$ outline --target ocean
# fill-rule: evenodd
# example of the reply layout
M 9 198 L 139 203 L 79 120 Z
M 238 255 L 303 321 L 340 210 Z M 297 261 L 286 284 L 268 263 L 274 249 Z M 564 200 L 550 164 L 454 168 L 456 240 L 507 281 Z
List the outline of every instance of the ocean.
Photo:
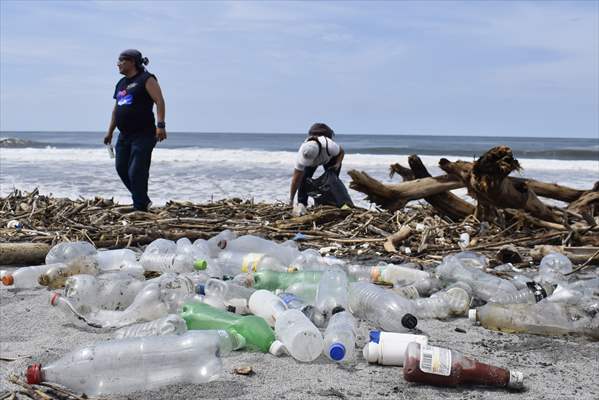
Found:
M 297 150 L 306 136 L 301 134 L 230 133 L 192 133 L 174 132 L 154 149 L 150 175 L 149 194 L 154 204 L 162 204 L 170 200 L 201 202 L 236 197 L 258 201 L 287 201 L 290 181 Z M 599 139 L 536 138 L 455 136 L 391 135 L 339 135 L 335 139 L 347 150 L 341 176 L 347 186 L 350 179 L 346 172 L 351 169 L 361 170 L 386 183 L 399 183 L 401 177 L 388 178 L 389 165 L 397 162 L 407 165 L 407 155 L 418 154 L 433 175 L 442 173 L 437 165 L 440 158 L 472 160 L 490 148 L 501 144 L 510 146 L 523 167 L 523 171 L 515 175 L 586 189 L 590 188 L 599 178 Z M 0 132 L 0 195 L 5 196 L 15 189 L 31 190 L 37 187 L 41 193 L 70 198 L 92 198 L 96 196 L 112 198 L 123 204 L 130 204 L 130 197 L 115 171 L 114 164 L 102 142 L 104 132 L 9 132 Z M 368 206 L 363 194 L 350 190 L 350 194 L 358 205 Z M 458 195 L 467 196 L 465 190 L 457 190 Z

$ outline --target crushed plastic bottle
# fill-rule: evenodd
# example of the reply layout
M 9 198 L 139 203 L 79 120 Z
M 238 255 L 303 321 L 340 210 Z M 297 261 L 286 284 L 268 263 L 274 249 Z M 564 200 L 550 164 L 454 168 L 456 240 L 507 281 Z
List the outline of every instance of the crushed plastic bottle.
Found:
M 256 349 L 263 352 L 268 352 L 272 344 L 275 340 L 275 335 L 272 329 L 263 318 L 251 315 L 243 316 L 237 315 L 233 313 L 217 309 L 207 304 L 201 303 L 188 303 L 183 306 L 180 316 L 186 321 L 188 330 L 220 329 L 224 329 L 232 336 L 236 336 L 240 344 L 239 348 L 245 347 L 251 350 Z
M 57 263 L 53 264 L 50 264 L 18 268 L 14 272 L 5 274 L 2 278 L 2 284 L 11 288 L 20 289 L 36 288 L 41 286 L 38 281 L 39 277 L 50 269 L 60 267 L 66 265 L 61 263 Z
M 523 375 L 520 371 L 509 370 L 483 363 L 465 356 L 458 351 L 412 342 L 407 346 L 403 371 L 405 381 L 442 386 L 455 386 L 466 384 L 502 387 L 519 390 L 523 388 Z
M 108 341 L 77 349 L 67 354 L 60 359 L 45 366 L 34 364 L 27 368 L 26 375 L 29 384 L 38 384 L 42 382 L 51 382 L 60 384 L 74 391 L 83 392 L 90 396 L 99 396 L 130 393 L 139 390 L 153 390 L 169 384 L 180 383 L 191 383 L 196 384 L 209 382 L 218 378 L 222 372 L 222 365 L 219 356 L 228 353 L 233 346 L 229 335 L 223 331 L 194 331 L 180 335 L 164 336 L 154 336 Z
M 468 312 L 470 304 L 470 297 L 467 291 L 459 287 L 452 287 L 450 289 L 438 292 L 427 298 L 418 298 L 413 301 L 415 310 L 415 314 L 418 318 L 427 319 L 437 318 L 442 319 L 452 316 L 459 316 L 464 315 Z
M 116 339 L 121 339 L 133 337 L 158 336 L 171 335 L 178 335 L 186 332 L 187 328 L 185 320 L 176 314 L 170 314 L 166 316 L 155 320 L 118 329 L 113 336 Z
M 324 334 L 324 355 L 333 361 L 341 363 L 346 363 L 354 361 L 355 355 L 356 327 L 356 322 L 353 316 L 348 311 L 344 311 L 332 314 Z
M 301 311 L 292 309 L 285 311 L 278 315 L 276 319 L 275 330 L 277 339 L 272 344 L 269 351 L 275 355 L 280 355 L 283 351 L 287 351 L 292 357 L 301 362 L 310 362 L 319 357 L 323 350 L 323 339 L 322 335 L 318 329 Z
M 333 314 L 347 309 L 349 300 L 348 283 L 348 279 L 346 273 L 340 270 L 330 270 L 325 272 L 320 280 L 316 295 L 315 306 L 328 318 Z
M 354 316 L 368 320 L 383 330 L 395 332 L 405 332 L 416 327 L 417 323 L 412 302 L 399 295 L 370 283 L 364 282 L 350 283 L 349 304 L 350 310 Z
M 255 315 L 263 318 L 271 326 L 275 326 L 275 322 L 279 315 L 286 311 L 287 307 L 285 303 L 282 299 L 271 292 L 270 291 L 261 289 L 254 292 L 249 299 L 249 310 Z
M 599 339 L 599 327 L 588 314 L 578 307 L 560 303 L 544 301 L 536 304 L 509 304 L 509 305 L 489 303 L 479 308 L 470 310 L 469 319 L 474 322 L 478 321 L 485 328 L 498 331 L 512 333 L 527 333 L 539 335 L 557 336 L 566 335 L 581 335 Z
M 370 331 L 370 340 L 363 349 L 363 358 L 370 363 L 377 363 L 381 365 L 403 366 L 405 354 L 408 344 L 412 342 L 416 342 L 424 345 L 428 344 L 428 338 L 423 335 L 418 335 L 403 333 L 376 331 Z
M 286 305 L 288 309 L 297 309 L 303 313 L 319 328 L 324 326 L 326 321 L 325 317 L 316 307 L 312 305 L 307 303 L 297 295 L 290 293 L 285 292 L 277 294 L 283 301 Z
M 489 299 L 490 303 L 506 304 L 527 303 L 536 303 L 546 298 L 552 294 L 554 290 L 554 285 L 548 284 L 541 284 L 533 281 L 529 281 L 525 289 L 521 289 L 515 292 L 511 292 L 495 296 Z
M 50 268 L 38 277 L 38 281 L 40 285 L 45 286 L 51 289 L 55 289 L 63 287 L 68 277 L 79 274 L 98 275 L 100 272 L 95 256 L 83 256 L 72 259 L 66 264 L 57 264 Z
M 138 293 L 142 290 L 146 283 L 131 277 L 126 274 L 110 274 L 110 279 L 102 279 L 103 275 L 95 276 L 82 274 L 69 277 L 65 282 L 64 296 L 81 313 L 88 313 L 95 309 L 114 310 L 123 310 L 131 305 Z
M 45 264 L 66 263 L 76 258 L 84 256 L 91 256 L 96 254 L 96 248 L 91 243 L 82 241 L 78 241 L 74 242 L 62 242 L 52 247 L 47 254 L 45 260 Z

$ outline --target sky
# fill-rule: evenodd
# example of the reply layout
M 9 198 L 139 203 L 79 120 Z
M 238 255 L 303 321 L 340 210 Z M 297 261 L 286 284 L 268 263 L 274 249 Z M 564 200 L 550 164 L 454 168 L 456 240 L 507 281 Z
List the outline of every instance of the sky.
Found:
M 150 59 L 148 70 L 157 75 L 165 97 L 167 131 L 304 133 L 314 121 L 326 122 L 339 134 L 413 134 L 576 137 L 599 138 L 599 1 L 512 1 L 288 2 L 158 2 L 125 1 L 79 2 L 1 0 L 0 5 L 0 130 L 106 131 L 114 102 L 112 95 L 119 76 L 116 62 L 121 49 L 137 48 Z

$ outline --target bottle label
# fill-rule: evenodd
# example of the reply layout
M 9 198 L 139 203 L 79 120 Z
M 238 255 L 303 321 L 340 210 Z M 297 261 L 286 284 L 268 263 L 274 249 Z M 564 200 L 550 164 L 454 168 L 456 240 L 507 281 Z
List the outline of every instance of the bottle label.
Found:
M 290 305 L 288 304 L 295 300 L 298 300 L 298 297 L 291 293 L 282 293 L 282 294 L 278 296 L 281 298 L 286 305 Z
M 533 294 L 535 298 L 535 301 L 538 302 L 547 297 L 547 293 L 545 289 L 539 284 L 533 281 L 529 282 L 526 283 L 526 284 L 528 288 Z
M 243 259 L 241 271 L 245 273 L 250 272 L 256 272 L 257 270 L 257 266 L 260 261 L 264 256 L 264 254 L 256 253 L 250 253 L 243 257 Z
M 452 359 L 451 350 L 443 348 L 421 344 L 420 359 L 420 368 L 423 372 L 445 376 L 449 376 L 451 372 Z

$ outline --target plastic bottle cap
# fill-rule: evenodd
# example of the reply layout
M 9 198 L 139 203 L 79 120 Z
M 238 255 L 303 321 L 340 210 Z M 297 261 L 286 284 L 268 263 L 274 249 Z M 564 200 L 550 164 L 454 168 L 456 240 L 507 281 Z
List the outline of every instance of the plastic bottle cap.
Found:
M 376 342 L 372 342 L 372 341 L 367 343 L 363 349 L 363 356 L 366 361 L 370 363 L 374 363 L 378 362 L 379 356 L 379 344 Z
M 282 355 L 286 353 L 286 349 L 284 345 L 281 341 L 277 340 L 275 340 L 271 345 L 269 349 L 269 352 L 277 357 Z
M 2 277 L 2 283 L 6 286 L 10 286 L 14 284 L 14 279 L 12 275 L 4 275 L 6 276 Z
M 204 270 L 206 269 L 208 265 L 207 261 L 202 259 L 199 259 L 194 262 L 194 269 L 199 271 Z
M 342 361 L 345 356 L 346 352 L 345 346 L 343 344 L 339 343 L 333 343 L 329 348 L 329 354 L 332 360 L 338 361 Z
M 414 329 L 417 325 L 417 318 L 413 315 L 409 313 L 408 313 L 403 316 L 401 321 L 402 325 L 408 329 Z
M 55 306 L 57 301 L 60 296 L 60 294 L 56 292 L 54 292 L 51 297 L 50 302 L 51 305 L 54 306 Z
M 369 335 L 370 341 L 378 344 L 380 340 L 380 336 L 381 332 L 376 330 L 372 330 L 374 331 L 370 331 Z
M 475 309 L 470 309 L 468 312 L 468 319 L 473 322 L 476 322 L 477 320 L 477 310 Z
M 523 389 L 524 385 L 523 384 L 523 373 L 519 371 L 514 371 L 510 370 L 510 374 L 509 381 L 507 387 L 509 388 L 518 390 Z
M 38 363 L 31 365 L 27 367 L 26 373 L 25 373 L 28 385 L 29 384 L 38 384 L 42 382 L 42 365 Z

